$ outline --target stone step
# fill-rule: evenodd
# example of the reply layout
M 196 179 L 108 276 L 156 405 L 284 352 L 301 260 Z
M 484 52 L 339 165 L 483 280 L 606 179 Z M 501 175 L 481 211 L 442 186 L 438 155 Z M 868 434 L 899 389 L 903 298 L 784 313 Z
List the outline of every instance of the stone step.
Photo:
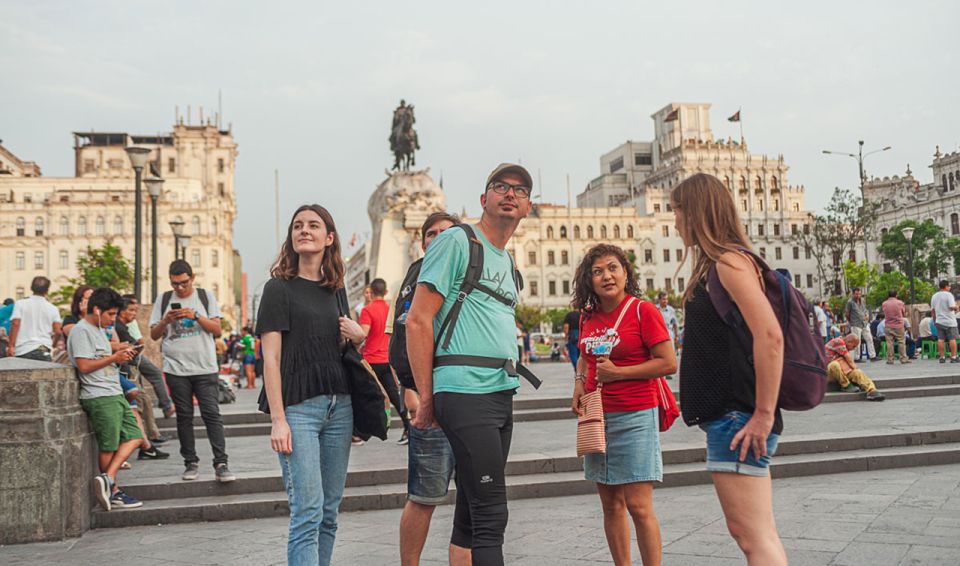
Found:
M 960 428 L 948 429 L 929 428 L 910 432 L 890 431 L 869 434 L 857 433 L 843 435 L 819 434 L 810 436 L 788 437 L 778 445 L 777 456 L 810 454 L 901 446 L 913 446 L 960 442 Z M 124 481 L 123 486 L 127 493 L 143 501 L 163 499 L 241 494 L 283 490 L 283 484 L 278 470 L 241 473 L 236 481 L 221 485 L 213 479 L 208 479 L 185 482 L 176 477 L 161 480 L 151 479 Z M 507 476 L 548 474 L 582 470 L 580 461 L 571 450 L 550 454 L 511 454 L 506 469 Z M 347 479 L 347 487 L 371 486 L 407 482 L 407 466 L 391 466 L 349 471 Z M 693 463 L 705 461 L 705 449 L 702 444 L 688 445 L 663 449 L 662 456 L 664 465 Z
M 878 381 L 878 388 L 890 399 L 896 399 L 960 395 L 960 376 L 955 376 L 957 384 L 949 383 L 929 385 L 915 385 L 918 380 L 927 378 L 903 378 L 896 383 L 904 382 L 908 385 L 884 386 Z M 527 422 L 574 418 L 573 412 L 569 409 L 570 397 L 557 397 L 536 398 L 538 408 L 514 409 L 514 422 Z M 226 437 L 269 435 L 271 428 L 269 416 L 256 413 L 237 413 L 224 416 Z M 824 403 L 863 401 L 866 397 L 866 393 L 842 393 L 838 391 L 830 391 L 825 396 Z M 162 434 L 170 438 L 177 438 L 175 421 L 171 419 L 158 419 L 158 425 Z M 206 438 L 206 431 L 200 418 L 195 416 L 195 437 Z M 395 416 L 391 422 L 391 428 L 396 429 L 401 427 L 401 420 Z
M 109 512 L 98 510 L 92 514 L 92 528 L 113 528 L 130 526 L 273 517 L 286 515 L 290 512 L 284 491 L 271 491 L 214 496 L 175 498 L 145 502 L 142 508 Z M 960 463 L 960 441 L 916 446 L 895 446 L 811 454 L 779 455 L 775 458 L 772 473 L 773 477 L 778 478 Z M 519 499 L 589 494 L 595 492 L 595 484 L 583 479 L 582 471 L 566 471 L 553 473 L 512 475 L 507 478 L 508 498 Z M 398 509 L 404 505 L 406 498 L 406 483 L 347 487 L 341 506 L 341 512 L 365 510 Z M 656 487 L 669 487 L 709 483 L 710 476 L 701 462 L 664 465 L 664 482 Z M 455 497 L 455 489 L 451 486 L 448 503 Z

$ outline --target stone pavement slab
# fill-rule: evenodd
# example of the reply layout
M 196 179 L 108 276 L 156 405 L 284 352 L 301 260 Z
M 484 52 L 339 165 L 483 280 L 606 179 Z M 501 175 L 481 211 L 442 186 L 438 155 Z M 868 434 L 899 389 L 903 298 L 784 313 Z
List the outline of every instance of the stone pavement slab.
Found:
M 776 480 L 774 484 L 775 511 L 781 536 L 793 566 L 956 566 L 960 561 L 960 466 L 939 466 Z M 0 564 L 67 566 L 118 562 L 118 556 L 136 556 L 136 564 L 200 564 L 249 565 L 285 564 L 287 518 L 97 530 L 68 541 L 0 547 Z M 512 501 L 504 550 L 507 564 L 522 566 L 611 564 L 602 529 L 602 515 L 596 495 Z M 654 496 L 664 542 L 664 563 L 673 566 L 732 565 L 745 563 L 737 547 L 727 533 L 719 505 L 711 485 L 658 489 Z M 341 516 L 334 565 L 381 564 L 398 564 L 398 510 L 348 513 Z M 424 555 L 423 565 L 446 565 L 446 550 L 453 507 L 444 505 L 436 510 Z M 634 563 L 640 562 L 634 547 Z

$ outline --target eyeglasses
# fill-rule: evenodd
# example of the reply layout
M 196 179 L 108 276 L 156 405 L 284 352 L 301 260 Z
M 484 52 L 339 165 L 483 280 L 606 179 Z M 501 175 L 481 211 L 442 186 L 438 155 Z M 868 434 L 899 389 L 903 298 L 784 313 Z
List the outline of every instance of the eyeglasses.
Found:
M 502 182 L 502 181 L 491 182 L 487 187 L 487 191 L 492 190 L 499 195 L 505 195 L 512 188 L 517 199 L 529 199 L 531 192 L 531 188 L 523 185 L 514 185 Z
M 174 288 L 185 288 L 189 285 L 191 281 L 190 279 L 185 279 L 187 280 L 179 281 L 171 281 L 171 286 Z

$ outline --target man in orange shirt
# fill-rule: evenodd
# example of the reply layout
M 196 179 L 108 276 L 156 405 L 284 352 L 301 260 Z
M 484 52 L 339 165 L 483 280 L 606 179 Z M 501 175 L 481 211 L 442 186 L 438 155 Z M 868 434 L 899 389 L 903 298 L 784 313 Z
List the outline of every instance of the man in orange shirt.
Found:
M 363 350 L 363 357 L 370 364 L 377 376 L 391 403 L 399 415 L 404 425 L 404 431 L 400 440 L 401 444 L 405 443 L 409 424 L 408 413 L 401 403 L 398 385 L 389 365 L 389 337 L 385 332 L 390 306 L 384 299 L 387 293 L 386 281 L 378 277 L 369 284 L 372 301 L 362 309 L 360 317 L 360 324 L 366 335 L 366 339 Z

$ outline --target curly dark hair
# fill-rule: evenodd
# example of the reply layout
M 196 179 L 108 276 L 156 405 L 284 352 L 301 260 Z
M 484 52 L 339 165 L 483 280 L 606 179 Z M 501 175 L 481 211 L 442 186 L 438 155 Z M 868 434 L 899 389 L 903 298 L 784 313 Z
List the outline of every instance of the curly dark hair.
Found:
M 626 253 L 622 248 L 609 244 L 598 244 L 588 250 L 577 268 L 573 284 L 573 299 L 571 304 L 574 309 L 587 313 L 592 312 L 599 304 L 599 298 L 593 289 L 591 270 L 594 263 L 604 257 L 611 256 L 616 258 L 626 273 L 625 292 L 630 296 L 640 297 L 640 290 L 635 273 Z

